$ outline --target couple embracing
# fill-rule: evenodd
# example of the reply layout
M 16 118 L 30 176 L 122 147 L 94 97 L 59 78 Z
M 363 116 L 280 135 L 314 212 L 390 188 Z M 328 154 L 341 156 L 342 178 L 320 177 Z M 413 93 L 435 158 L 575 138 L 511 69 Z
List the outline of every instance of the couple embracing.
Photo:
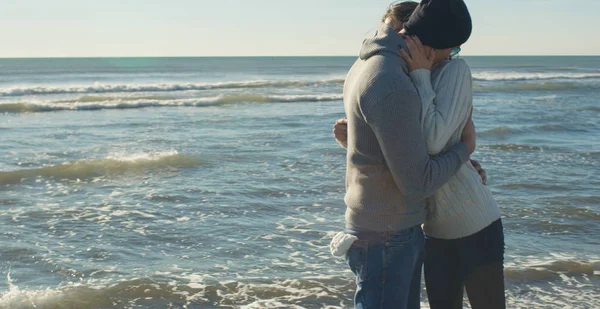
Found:
M 490 192 L 485 186 L 485 175 L 478 163 L 470 161 L 470 155 L 475 149 L 475 129 L 471 119 L 472 107 L 472 82 L 469 67 L 462 59 L 452 59 L 471 35 L 472 28 L 471 17 L 463 0 L 424 0 L 419 4 L 412 2 L 393 3 L 374 37 L 365 40 L 359 58 L 349 72 L 344 85 L 344 104 L 347 120 L 337 121 L 335 128 L 336 138 L 347 150 L 345 232 L 336 235 L 331 245 L 333 254 L 344 255 L 356 279 L 355 307 L 360 309 L 420 308 L 421 271 L 424 263 L 425 282 L 431 308 L 462 308 L 464 288 L 473 308 L 505 308 L 503 267 L 504 239 L 499 209 Z

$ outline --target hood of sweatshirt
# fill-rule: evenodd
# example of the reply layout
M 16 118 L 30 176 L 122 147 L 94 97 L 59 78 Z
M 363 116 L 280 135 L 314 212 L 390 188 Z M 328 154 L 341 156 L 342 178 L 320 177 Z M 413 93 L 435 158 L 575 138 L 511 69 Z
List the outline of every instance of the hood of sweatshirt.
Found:
M 365 39 L 361 50 L 359 56 L 361 60 L 366 60 L 377 54 L 388 53 L 395 55 L 400 58 L 405 67 L 406 63 L 402 57 L 400 51 L 401 48 L 406 48 L 405 39 L 393 29 L 383 22 L 379 27 L 374 37 Z

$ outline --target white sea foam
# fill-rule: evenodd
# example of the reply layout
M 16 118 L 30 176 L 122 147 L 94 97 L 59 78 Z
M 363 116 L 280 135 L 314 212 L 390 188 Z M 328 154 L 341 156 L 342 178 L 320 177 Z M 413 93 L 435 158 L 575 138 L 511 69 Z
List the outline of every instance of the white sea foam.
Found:
M 533 73 L 513 72 L 488 71 L 484 72 L 473 72 L 473 79 L 477 81 L 518 81 L 553 80 L 557 79 L 564 80 L 573 80 L 596 79 L 600 79 L 600 73 L 569 73 L 565 72 L 557 73 Z
M 330 79 L 332 80 L 312 81 L 290 80 L 283 80 L 279 81 L 269 80 L 235 81 L 211 83 L 193 83 L 177 84 L 173 83 L 167 84 L 102 84 L 71 86 L 55 86 L 57 87 L 45 86 L 16 87 L 8 88 L 0 88 L 0 96 L 13 96 L 36 95 L 85 93 L 111 93 L 134 92 L 168 92 L 198 90 L 225 89 L 262 88 L 267 88 L 296 87 L 326 85 L 328 84 L 339 85 L 343 84 L 344 79 Z
M 0 308 L 106 308 L 111 306 L 128 304 L 135 307 L 143 306 L 148 300 L 159 307 L 163 300 L 187 309 L 209 304 L 217 305 L 221 308 L 243 308 L 248 309 L 261 308 L 352 308 L 352 294 L 355 287 L 353 278 L 349 271 L 331 273 L 294 279 L 284 279 L 272 277 L 250 278 L 238 275 L 237 280 L 221 280 L 225 273 L 216 273 L 206 274 L 190 272 L 176 267 L 173 271 L 184 271 L 178 275 L 172 272 L 156 272 L 155 277 L 142 279 L 130 279 L 93 284 L 68 284 L 59 288 L 21 290 L 9 281 L 9 289 L 5 293 L 0 292 Z M 510 308 L 594 308 L 600 299 L 594 288 L 597 279 L 591 278 L 589 274 L 562 273 L 550 282 L 546 279 L 534 279 L 516 284 L 509 278 L 507 288 L 507 302 Z M 422 298 L 422 308 L 429 308 L 424 294 Z M 544 287 L 534 282 L 539 280 L 544 283 Z M 535 261 L 524 262 L 529 265 Z
M 0 113 L 46 112 L 72 110 L 85 111 L 111 109 L 128 109 L 158 107 L 202 107 L 240 103 L 282 103 L 313 102 L 334 101 L 341 100 L 342 96 L 338 94 L 308 95 L 257 95 L 247 94 L 245 95 L 224 95 L 213 97 L 185 99 L 160 100 L 152 99 L 136 99 L 130 100 L 122 98 L 117 100 L 87 101 L 82 102 L 77 101 L 66 103 L 62 102 L 16 103 L 8 103 L 0 104 Z
M 0 309 L 19 308 L 44 308 L 47 303 L 53 303 L 60 299 L 62 295 L 61 291 L 49 289 L 45 290 L 21 291 L 18 287 L 14 285 L 9 271 L 7 275 L 8 291 L 0 294 Z
M 555 91 L 553 92 L 591 88 L 600 88 L 600 83 L 583 83 L 561 82 L 555 82 L 544 80 L 540 81 L 503 84 L 494 83 L 486 84 L 476 84 L 472 87 L 474 91 L 491 91 L 495 92 L 514 91 Z
M 152 154 L 138 154 L 118 157 L 110 156 L 103 159 L 83 160 L 68 162 L 64 164 L 32 169 L 24 169 L 4 172 L 0 172 L 0 184 L 13 184 L 21 182 L 24 179 L 40 177 L 45 177 L 61 179 L 82 179 L 106 175 L 115 175 L 152 169 L 168 167 L 191 167 L 199 165 L 200 161 L 197 158 L 181 155 L 175 151 L 169 151 Z
M 583 276 L 594 276 L 596 272 L 600 270 L 600 259 L 582 260 L 568 255 L 554 254 L 550 254 L 547 258 L 543 259 L 531 258 L 524 259 L 519 257 L 510 262 L 505 263 L 505 274 L 508 279 L 523 282 L 532 282 L 540 280 L 548 281 L 554 279 L 559 279 L 563 281 L 567 278 Z

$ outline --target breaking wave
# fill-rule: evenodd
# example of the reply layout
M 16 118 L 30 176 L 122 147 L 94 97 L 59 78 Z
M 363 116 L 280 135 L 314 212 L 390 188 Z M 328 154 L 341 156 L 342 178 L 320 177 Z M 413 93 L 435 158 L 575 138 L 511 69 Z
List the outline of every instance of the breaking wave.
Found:
M 345 79 L 330 79 L 332 80 L 314 81 L 285 80 L 281 81 L 263 80 L 249 81 L 229 82 L 207 83 L 167 84 L 127 84 L 105 85 L 99 84 L 88 86 L 68 86 L 50 87 L 46 86 L 28 87 L 17 87 L 0 89 L 0 96 L 46 95 L 51 94 L 95 93 L 142 92 L 168 92 L 198 90 L 229 89 L 260 88 L 265 88 L 270 87 L 274 88 L 295 87 L 307 87 L 323 85 L 342 85 Z
M 474 91 L 499 91 L 497 92 L 506 91 L 551 91 L 568 90 L 579 89 L 596 88 L 600 88 L 600 85 L 583 84 L 573 83 L 521 83 L 517 84 L 491 85 L 474 85 L 473 88 Z
M 584 275 L 591 276 L 600 276 L 600 261 L 588 261 L 566 260 L 559 260 L 557 261 L 549 261 L 528 265 L 526 267 L 513 265 L 506 267 L 505 274 L 508 279 L 521 282 L 528 282 L 541 280 L 546 281 L 559 278 L 562 276 L 580 276 Z
M 0 104 L 0 113 L 50 112 L 54 111 L 75 110 L 84 111 L 110 109 L 127 109 L 157 107 L 201 107 L 240 103 L 284 103 L 307 102 L 338 101 L 342 99 L 342 95 L 336 94 L 310 95 L 260 95 L 245 94 L 241 95 L 224 95 L 213 97 L 204 98 L 176 99 L 151 98 L 145 99 L 124 99 L 108 100 L 102 96 L 101 99 L 95 100 L 86 97 L 82 100 L 63 101 L 43 103 L 8 103 Z
M 36 308 L 58 308 L 65 309 L 86 308 L 90 309 L 111 308 L 129 308 L 128 306 L 139 308 L 171 308 L 175 306 L 179 308 L 254 308 L 258 309 L 279 308 L 323 308 L 323 303 L 338 304 L 326 308 L 347 308 L 350 304 L 349 299 L 346 303 L 342 299 L 347 298 L 347 291 L 352 288 L 352 281 L 339 278 L 328 279 L 274 280 L 262 280 L 250 282 L 223 281 L 217 282 L 204 282 L 201 275 L 192 275 L 187 278 L 179 278 L 175 281 L 166 282 L 160 279 L 150 278 L 130 279 L 107 285 L 75 285 L 43 290 L 21 290 L 13 285 L 9 285 L 9 290 L 0 295 L 0 308 L 19 308 L 23 309 Z
M 122 157 L 108 157 L 103 159 L 89 160 L 80 160 L 59 165 L 30 169 L 0 172 L 0 185 L 21 183 L 21 180 L 42 177 L 60 179 L 84 179 L 101 176 L 105 176 L 118 175 L 133 172 L 139 172 L 151 169 L 167 168 L 170 167 L 175 168 L 194 167 L 201 163 L 197 158 L 181 155 L 175 151 L 154 154 L 145 154 Z
M 600 79 L 600 73 L 528 73 L 506 72 L 477 72 L 472 74 L 475 81 L 524 81 L 547 80 L 575 80 L 596 79 Z
M 141 278 L 122 279 L 116 282 L 99 284 L 73 284 L 47 289 L 20 289 L 9 281 L 9 290 L 0 293 L 0 308 L 59 308 L 63 309 L 86 308 L 93 309 L 116 308 L 208 308 L 233 308 L 258 309 L 293 308 L 297 309 L 320 308 L 339 309 L 352 307 L 352 296 L 355 286 L 351 275 L 324 276 L 296 279 L 260 278 L 235 280 L 219 280 L 211 275 L 198 273 L 177 275 L 168 274 Z M 600 275 L 598 271 L 599 261 L 554 260 L 522 265 L 509 262 L 504 272 L 510 284 L 523 286 L 537 282 L 562 281 L 569 284 L 563 287 L 554 286 L 552 293 L 560 293 L 559 299 L 572 299 L 579 305 L 600 300 L 589 283 L 583 284 L 586 278 L 596 278 Z M 515 308 L 537 308 L 541 305 L 550 305 L 555 302 L 545 299 L 540 302 L 539 295 L 513 296 L 510 288 L 507 301 Z M 423 309 L 429 307 L 426 302 L 422 302 Z

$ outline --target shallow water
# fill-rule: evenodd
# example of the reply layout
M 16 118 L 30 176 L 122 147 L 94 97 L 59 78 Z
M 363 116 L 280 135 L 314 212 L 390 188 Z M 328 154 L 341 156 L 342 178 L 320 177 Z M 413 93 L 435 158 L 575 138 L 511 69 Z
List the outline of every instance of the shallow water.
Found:
M 332 236 L 343 227 L 345 155 L 330 135 L 332 122 L 343 115 L 341 92 L 344 77 L 354 58 L 196 58 L 54 59 L 0 60 L 0 197 L 0 275 L 0 308 L 350 308 L 355 281 L 343 260 L 330 257 L 327 246 Z M 474 74 L 474 100 L 479 149 L 474 155 L 488 171 L 489 184 L 503 212 L 507 244 L 506 269 L 509 308 L 600 308 L 600 177 L 600 99 L 600 57 L 465 57 Z M 428 306 L 423 293 L 423 308 Z

